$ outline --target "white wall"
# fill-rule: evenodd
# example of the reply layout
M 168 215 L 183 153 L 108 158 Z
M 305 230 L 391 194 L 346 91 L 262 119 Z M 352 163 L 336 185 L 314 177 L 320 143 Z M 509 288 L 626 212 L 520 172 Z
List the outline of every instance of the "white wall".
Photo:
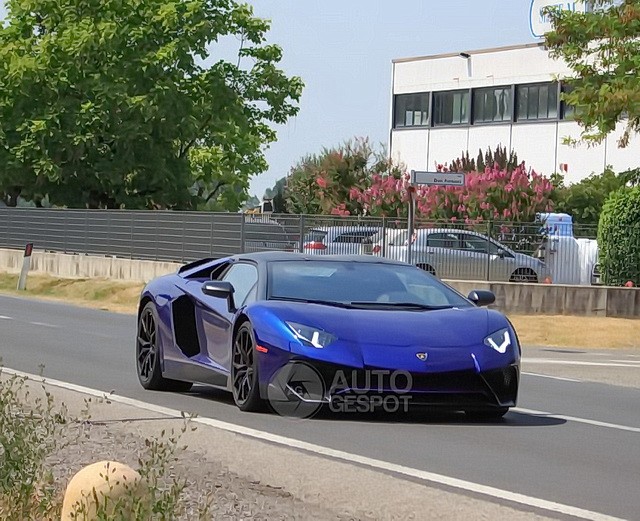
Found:
M 432 169 L 436 162 L 448 162 L 467 151 L 475 159 L 479 149 L 485 150 L 501 145 L 513 150 L 536 171 L 547 176 L 559 171 L 561 163 L 569 165 L 564 179 L 571 184 L 595 173 L 601 173 L 606 165 L 611 165 L 616 172 L 640 166 L 640 155 L 636 152 L 639 139 L 634 137 L 626 149 L 618 148 L 617 141 L 623 132 L 624 124 L 619 124 L 617 129 L 601 145 L 591 146 L 581 144 L 576 147 L 564 144 L 565 137 L 579 138 L 581 130 L 577 123 L 569 121 L 527 122 L 493 125 L 478 125 L 454 127 L 392 130 L 390 151 L 393 158 L 404 162 L 408 169 Z M 530 44 L 525 46 L 479 51 L 468 51 L 469 59 L 460 57 L 458 53 L 394 61 L 393 94 L 428 92 L 453 89 L 552 81 L 571 74 L 570 69 L 562 62 L 549 58 L 547 51 L 539 44 Z
M 470 52 L 470 59 L 465 59 L 457 54 L 418 58 L 410 61 L 396 60 L 393 86 L 395 94 L 425 91 L 478 87 L 504 84 L 549 81 L 554 74 L 570 75 L 570 71 L 563 62 L 551 60 L 544 48 L 535 44 L 525 47 L 509 48 Z
M 394 161 L 405 163 L 407 170 L 423 170 L 427 169 L 427 146 L 429 135 L 429 131 L 425 129 L 419 130 L 394 131 L 392 145 L 392 157 Z

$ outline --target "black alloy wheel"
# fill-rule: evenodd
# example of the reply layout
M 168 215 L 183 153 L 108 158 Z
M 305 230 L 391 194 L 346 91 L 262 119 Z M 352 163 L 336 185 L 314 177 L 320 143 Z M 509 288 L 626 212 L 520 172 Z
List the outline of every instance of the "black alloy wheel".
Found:
M 231 379 L 233 396 L 235 402 L 239 409 L 243 411 L 257 411 L 261 409 L 263 404 L 259 394 L 257 367 L 255 356 L 256 350 L 256 344 L 252 326 L 249 322 L 244 322 L 239 328 L 234 338 L 232 353 Z
M 138 328 L 136 346 L 136 363 L 138 379 L 144 388 L 150 390 L 173 391 L 187 391 L 192 387 L 192 383 L 188 382 L 167 379 L 162 376 L 160 365 L 160 358 L 158 338 L 157 315 L 154 303 L 150 302 L 145 305 L 140 315 L 138 322 Z

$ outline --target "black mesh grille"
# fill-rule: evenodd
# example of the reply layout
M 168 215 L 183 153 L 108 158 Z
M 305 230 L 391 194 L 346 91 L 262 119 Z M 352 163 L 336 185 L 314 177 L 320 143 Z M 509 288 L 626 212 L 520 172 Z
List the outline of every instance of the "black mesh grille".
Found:
M 508 367 L 482 373 L 482 375 L 490 389 L 497 398 L 500 404 L 515 404 L 517 396 L 519 373 L 518 366 L 510 366 Z

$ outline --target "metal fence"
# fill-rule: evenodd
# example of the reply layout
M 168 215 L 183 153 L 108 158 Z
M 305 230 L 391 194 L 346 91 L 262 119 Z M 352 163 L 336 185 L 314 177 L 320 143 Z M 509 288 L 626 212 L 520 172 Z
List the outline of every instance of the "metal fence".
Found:
M 592 284 L 597 259 L 596 228 L 575 226 L 567 230 L 549 229 L 540 223 L 487 222 L 478 224 L 417 221 L 415 232 L 409 237 L 406 220 L 389 218 L 361 218 L 280 214 L 260 215 L 228 213 L 154 211 L 40 209 L 27 208 L 0 208 L 0 247 L 21 248 L 29 241 L 42 250 L 69 253 L 102 255 L 155 260 L 186 262 L 205 257 L 217 258 L 244 252 L 275 250 L 298 251 L 316 255 L 335 254 L 368 254 L 406 261 L 410 260 L 442 278 L 476 280 L 492 280 Z

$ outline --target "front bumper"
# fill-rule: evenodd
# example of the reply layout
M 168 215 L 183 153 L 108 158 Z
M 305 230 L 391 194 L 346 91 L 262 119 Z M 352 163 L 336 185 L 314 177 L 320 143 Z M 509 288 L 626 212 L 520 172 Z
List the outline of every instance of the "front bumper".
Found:
M 395 397 L 412 406 L 425 406 L 455 410 L 472 410 L 511 407 L 516 406 L 520 377 L 520 367 L 518 362 L 496 369 L 478 372 L 474 370 L 422 373 L 371 367 L 357 369 L 308 359 L 291 357 L 286 363 L 304 363 L 314 368 L 323 382 L 324 391 L 322 396 L 313 396 L 308 399 L 315 401 L 320 400 L 327 404 L 333 401 L 351 400 L 355 398 L 377 400 Z M 260 384 L 262 397 L 267 399 L 267 388 L 271 378 L 263 373 Z

